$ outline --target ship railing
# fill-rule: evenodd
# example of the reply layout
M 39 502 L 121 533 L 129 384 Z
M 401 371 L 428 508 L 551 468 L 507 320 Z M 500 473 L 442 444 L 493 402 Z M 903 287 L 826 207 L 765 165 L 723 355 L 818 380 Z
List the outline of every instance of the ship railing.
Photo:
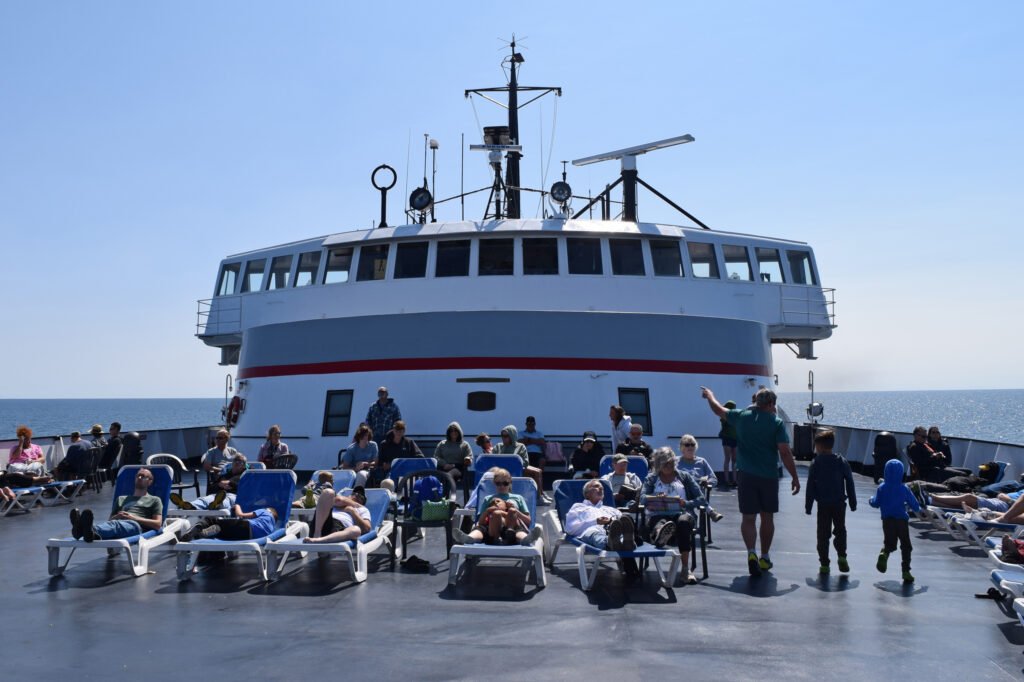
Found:
M 242 304 L 240 296 L 222 296 L 212 299 L 202 299 L 197 301 L 196 336 L 237 333 L 241 330 L 242 318 Z
M 835 329 L 835 289 L 798 286 L 789 286 L 783 285 L 780 294 L 780 311 L 783 324 L 797 326 L 827 326 Z

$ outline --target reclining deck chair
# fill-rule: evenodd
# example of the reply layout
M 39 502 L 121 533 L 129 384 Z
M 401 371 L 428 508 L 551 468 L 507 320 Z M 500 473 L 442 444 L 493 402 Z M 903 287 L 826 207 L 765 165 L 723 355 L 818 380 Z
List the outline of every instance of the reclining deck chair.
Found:
M 83 489 L 86 484 L 86 479 L 80 478 L 59 481 L 55 481 L 42 485 L 43 493 L 47 491 L 53 491 L 55 495 L 48 497 L 44 494 L 39 498 L 43 505 L 49 507 L 55 506 L 61 504 L 68 504 L 72 502 L 74 497 L 78 495 Z
M 199 539 L 188 542 L 180 542 L 172 548 L 177 553 L 177 575 L 180 582 L 191 579 L 199 554 L 203 552 L 239 552 L 250 553 L 256 556 L 260 576 L 264 581 L 268 580 L 267 559 L 264 549 L 271 541 L 296 539 L 304 524 L 288 520 L 294 495 L 296 476 L 292 470 L 249 470 L 244 473 L 240 480 L 236 502 L 245 513 L 264 507 L 274 507 L 278 513 L 277 527 L 270 535 L 249 540 L 237 541 L 214 539 Z
M 531 569 L 538 587 L 543 587 L 547 584 L 543 558 L 544 554 L 544 541 L 543 536 L 528 546 L 516 545 L 490 545 L 483 543 L 453 545 L 450 550 L 449 573 L 448 581 L 451 586 L 457 583 L 461 569 L 466 563 L 478 561 L 482 558 L 509 559 L 519 562 L 524 561 L 531 562 Z M 512 477 L 511 492 L 521 495 L 527 502 L 531 519 L 530 529 L 539 525 L 537 514 L 537 488 L 534 479 L 522 477 Z M 481 483 L 483 494 L 478 494 L 477 518 L 482 511 L 485 498 L 496 491 L 492 481 L 484 479 Z
M 177 534 L 187 529 L 187 522 L 181 519 L 169 519 L 166 513 L 173 476 L 171 469 L 165 465 L 142 466 L 133 465 L 120 468 L 116 481 L 111 513 L 116 510 L 118 497 L 133 494 L 136 474 L 139 469 L 148 468 L 155 478 L 148 492 L 161 499 L 164 511 L 164 524 L 160 531 L 146 531 L 139 535 L 121 539 L 97 540 L 90 543 L 70 537 L 49 539 L 46 543 L 49 575 L 54 576 L 62 575 L 76 549 L 85 548 L 114 550 L 114 554 L 124 550 L 129 560 L 134 576 L 138 577 L 147 573 L 149 553 L 154 548 L 176 539 Z M 60 562 L 60 552 L 62 548 L 70 549 L 64 561 Z
M 499 467 L 508 470 L 512 477 L 523 477 L 523 460 L 517 455 L 481 454 L 474 459 L 473 466 L 472 486 L 470 483 L 470 477 L 468 473 L 463 478 L 463 486 L 464 502 L 468 503 L 470 496 L 470 491 L 480 484 L 484 474 L 493 467 Z
M 15 499 L 6 501 L 0 501 L 0 517 L 4 517 L 11 513 L 16 512 L 29 513 L 31 509 L 41 497 L 44 487 L 40 486 L 14 487 L 10 489 L 15 495 Z
M 366 504 L 371 516 L 371 529 L 356 539 L 339 543 L 311 544 L 303 543 L 302 539 L 309 535 L 308 525 L 300 529 L 298 538 L 269 542 L 264 549 L 268 555 L 268 575 L 272 581 L 280 578 L 290 554 L 296 553 L 303 558 L 309 553 L 316 553 L 322 556 L 343 555 L 347 560 L 349 570 L 355 582 L 360 583 L 366 580 L 368 573 L 368 555 L 385 545 L 391 558 L 391 567 L 394 568 L 397 553 L 394 538 L 395 525 L 393 520 L 387 518 L 391 497 L 385 489 L 366 489 Z M 344 489 L 341 494 L 351 494 L 351 489 Z
M 543 519 L 546 535 L 549 540 L 548 565 L 553 567 L 559 547 L 564 543 L 575 544 L 581 587 L 586 592 L 594 587 L 599 569 L 604 562 L 618 560 L 622 558 L 635 558 L 642 567 L 645 559 L 653 562 L 662 586 L 670 590 L 674 585 L 681 566 L 679 549 L 671 547 L 659 549 L 648 542 L 631 552 L 619 552 L 599 549 L 583 542 L 575 537 L 565 534 L 564 527 L 566 517 L 572 505 L 584 501 L 583 490 L 587 480 L 557 480 L 554 485 L 555 506 L 544 514 Z M 612 493 L 610 483 L 603 481 L 605 499 L 611 499 Z M 671 560 L 666 574 L 660 560 L 667 557 Z M 643 532 L 638 526 L 637 533 Z
M 332 489 L 338 491 L 352 487 L 356 479 L 356 472 L 352 470 L 337 470 L 328 469 L 314 471 L 310 480 L 316 481 L 321 473 L 328 472 L 333 475 L 333 481 Z M 293 507 L 291 516 L 297 520 L 310 523 L 315 516 L 315 506 L 311 508 L 299 507 Z M 305 488 L 299 489 L 295 501 L 302 501 L 305 495 Z

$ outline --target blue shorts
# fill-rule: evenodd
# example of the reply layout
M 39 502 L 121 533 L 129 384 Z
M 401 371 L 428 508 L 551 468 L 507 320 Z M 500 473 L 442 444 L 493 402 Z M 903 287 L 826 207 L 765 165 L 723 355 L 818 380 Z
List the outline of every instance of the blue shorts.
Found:
M 995 498 L 988 499 L 990 498 L 977 497 L 977 503 L 978 509 L 984 509 L 1004 513 L 1008 510 L 1010 505 L 1006 502 Z

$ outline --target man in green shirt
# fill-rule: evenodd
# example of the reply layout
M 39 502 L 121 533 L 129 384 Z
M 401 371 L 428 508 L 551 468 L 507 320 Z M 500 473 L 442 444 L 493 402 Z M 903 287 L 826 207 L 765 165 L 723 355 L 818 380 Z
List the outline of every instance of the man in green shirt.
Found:
M 87 542 L 131 537 L 152 530 L 159 531 L 163 524 L 162 499 L 148 493 L 148 488 L 152 485 L 154 478 L 149 469 L 141 468 L 136 473 L 133 494 L 119 497 L 117 503 L 117 509 L 106 522 L 95 524 L 92 511 L 88 509 L 82 510 L 72 509 L 70 513 L 72 528 L 72 534 L 75 539 L 83 539 Z
M 774 514 L 778 512 L 778 461 L 779 457 L 792 478 L 791 487 L 793 496 L 800 492 L 800 483 L 789 443 L 789 437 L 783 422 L 776 414 L 776 393 L 763 387 L 755 394 L 754 404 L 744 409 L 728 409 L 719 403 L 710 389 L 701 386 L 703 397 L 717 416 L 724 419 L 736 429 L 738 438 L 738 494 L 739 510 L 742 516 L 741 532 L 748 554 L 748 568 L 751 576 L 758 576 L 764 571 L 773 568 L 769 553 L 774 534 Z M 760 518 L 761 557 L 756 552 L 758 514 Z

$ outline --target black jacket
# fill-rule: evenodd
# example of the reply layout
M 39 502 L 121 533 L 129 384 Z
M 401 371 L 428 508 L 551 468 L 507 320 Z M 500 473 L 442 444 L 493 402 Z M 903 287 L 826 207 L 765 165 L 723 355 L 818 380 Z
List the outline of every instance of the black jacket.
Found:
M 843 456 L 832 453 L 816 454 L 809 468 L 805 497 L 805 511 L 810 514 L 815 501 L 820 505 L 839 505 L 848 500 L 851 511 L 855 511 L 857 506 L 856 494 L 850 465 Z
M 416 443 L 412 440 L 404 436 L 398 444 L 394 443 L 393 439 L 394 431 L 389 431 L 384 439 L 379 445 L 378 460 L 378 464 L 386 463 L 390 464 L 395 458 L 422 458 L 424 455 Z

